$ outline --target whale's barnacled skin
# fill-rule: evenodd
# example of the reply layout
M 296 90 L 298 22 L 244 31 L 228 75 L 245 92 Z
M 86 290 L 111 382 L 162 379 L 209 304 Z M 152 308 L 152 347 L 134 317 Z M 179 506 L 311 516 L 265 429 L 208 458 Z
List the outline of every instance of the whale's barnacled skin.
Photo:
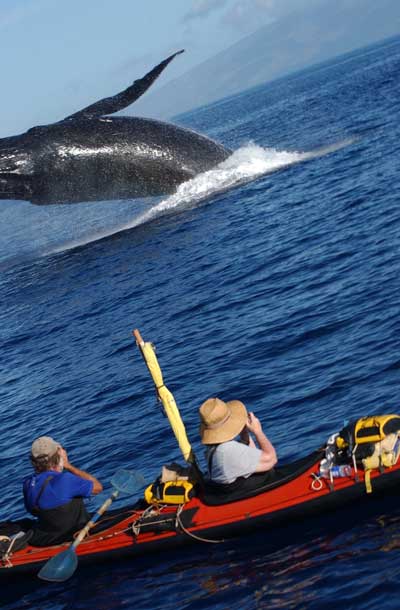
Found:
M 172 124 L 145 118 L 104 116 L 121 110 L 142 95 L 176 54 L 174 54 L 124 91 L 112 97 L 101 100 L 57 123 L 32 128 L 22 135 L 0 139 L 0 199 L 22 199 L 38 204 L 69 203 L 161 195 L 173 192 L 179 184 L 206 170 L 210 169 L 229 156 L 230 151 L 212 140 L 192 131 Z

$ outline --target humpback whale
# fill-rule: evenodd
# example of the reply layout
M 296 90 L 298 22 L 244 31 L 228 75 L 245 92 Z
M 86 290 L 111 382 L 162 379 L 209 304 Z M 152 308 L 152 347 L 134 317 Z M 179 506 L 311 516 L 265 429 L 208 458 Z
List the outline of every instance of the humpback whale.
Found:
M 56 123 L 31 128 L 25 133 L 0 139 L 0 199 L 18 199 L 41 205 L 72 203 L 166 195 L 174 192 L 181 183 L 202 172 L 210 169 L 228 157 L 231 151 L 209 138 L 188 129 L 169 123 L 151 119 L 127 116 L 110 116 L 132 104 L 148 89 L 164 69 L 183 49 L 168 57 L 144 76 L 116 95 L 102 99 Z

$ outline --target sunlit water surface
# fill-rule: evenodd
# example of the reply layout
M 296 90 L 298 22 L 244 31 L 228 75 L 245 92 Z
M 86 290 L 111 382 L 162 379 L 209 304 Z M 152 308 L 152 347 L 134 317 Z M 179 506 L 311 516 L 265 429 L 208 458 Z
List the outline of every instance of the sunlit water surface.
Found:
M 197 408 L 210 395 L 241 399 L 259 416 L 283 461 L 299 456 L 322 444 L 347 419 L 372 412 L 399 412 L 400 318 L 399 96 L 400 40 L 396 39 L 271 84 L 267 84 L 179 118 L 179 122 L 212 136 L 235 150 L 224 164 L 184 185 L 173 196 L 157 200 L 40 207 L 21 202 L 0 203 L 1 327 L 1 514 L 2 518 L 23 516 L 20 479 L 29 471 L 28 451 L 34 435 L 51 434 L 65 445 L 73 462 L 108 481 L 119 465 L 139 470 L 151 482 L 163 464 L 180 456 L 167 422 L 156 406 L 150 380 L 130 333 L 137 326 L 147 340 L 155 341 L 165 376 L 178 401 L 195 449 L 199 455 Z M 192 547 L 185 551 L 80 570 L 67 584 L 51 585 L 35 580 L 5 588 L 2 608 L 73 609 L 199 609 L 399 608 L 399 513 L 396 502 L 378 502 L 370 512 L 321 517 L 317 529 L 309 531 L 307 523 L 286 534 L 263 532 L 221 545 Z

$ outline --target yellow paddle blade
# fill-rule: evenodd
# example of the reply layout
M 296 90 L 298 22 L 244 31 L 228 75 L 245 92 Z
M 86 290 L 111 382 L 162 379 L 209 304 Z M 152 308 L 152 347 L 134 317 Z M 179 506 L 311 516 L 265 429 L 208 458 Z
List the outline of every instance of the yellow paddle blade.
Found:
M 138 330 L 134 330 L 134 335 L 155 385 L 158 397 L 162 403 L 179 446 L 185 460 L 190 463 L 195 463 L 193 451 L 188 439 L 185 428 L 173 395 L 164 384 L 161 370 L 153 346 L 150 342 L 144 342 Z

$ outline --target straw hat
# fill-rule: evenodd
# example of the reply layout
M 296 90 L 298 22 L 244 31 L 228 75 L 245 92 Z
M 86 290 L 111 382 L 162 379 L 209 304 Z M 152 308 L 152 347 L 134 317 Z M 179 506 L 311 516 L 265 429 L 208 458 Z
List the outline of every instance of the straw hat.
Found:
M 201 439 L 203 444 L 217 444 L 231 440 L 240 433 L 246 423 L 248 415 L 245 405 L 241 402 L 237 400 L 233 400 L 226 403 L 218 398 L 210 398 L 201 405 L 199 410 L 201 421 L 200 431 Z

